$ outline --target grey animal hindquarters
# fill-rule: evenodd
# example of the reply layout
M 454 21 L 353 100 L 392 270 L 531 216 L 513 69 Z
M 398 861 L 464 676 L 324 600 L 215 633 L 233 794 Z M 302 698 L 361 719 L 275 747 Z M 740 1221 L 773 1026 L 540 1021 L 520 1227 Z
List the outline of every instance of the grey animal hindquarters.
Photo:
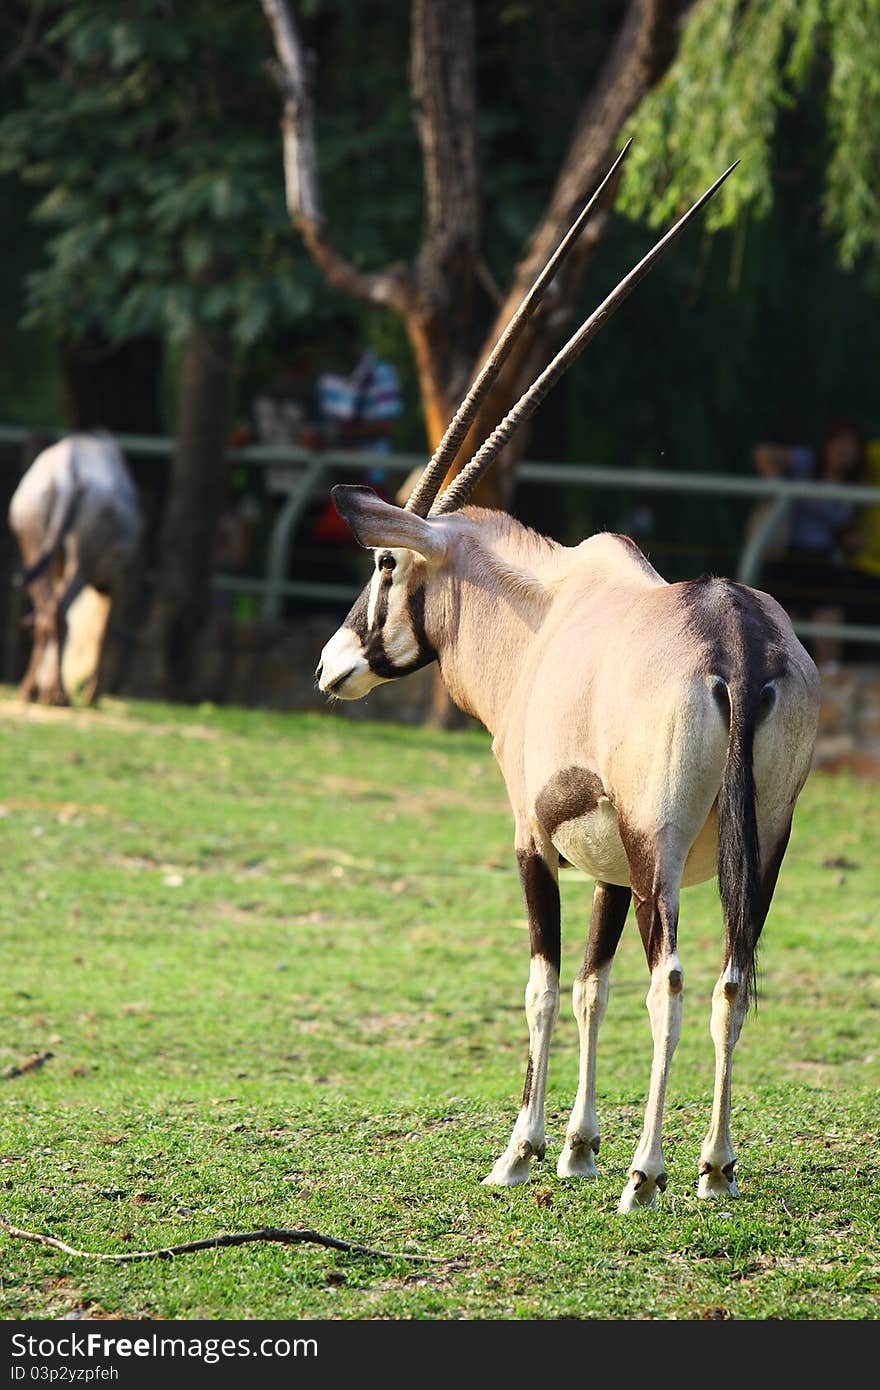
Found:
M 142 536 L 142 519 L 136 491 L 119 446 L 108 434 L 69 435 L 40 453 L 22 477 L 10 503 L 9 523 L 19 542 L 26 585 L 34 608 L 34 646 L 21 689 L 22 696 L 60 702 L 67 698 L 62 679 L 68 618 L 81 591 L 91 587 L 111 600 L 125 587 Z M 110 609 L 92 610 L 94 652 L 82 679 L 93 699 Z

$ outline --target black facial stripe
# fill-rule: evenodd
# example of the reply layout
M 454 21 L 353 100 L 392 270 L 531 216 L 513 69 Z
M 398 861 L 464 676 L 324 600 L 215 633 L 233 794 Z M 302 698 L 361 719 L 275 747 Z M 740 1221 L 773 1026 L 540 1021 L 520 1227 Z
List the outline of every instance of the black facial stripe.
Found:
M 389 591 L 393 580 L 390 572 L 382 581 L 376 605 L 376 613 L 372 627 L 368 623 L 369 585 L 360 593 L 343 625 L 353 631 L 359 640 L 370 668 L 375 674 L 386 679 L 396 679 L 422 668 L 438 658 L 427 637 L 425 627 L 425 590 L 422 584 L 407 593 L 406 608 L 417 650 L 414 660 L 401 664 L 395 663 L 388 656 L 383 638 L 382 631 L 387 619 Z
M 365 648 L 368 630 L 368 622 L 367 618 L 369 597 L 369 586 L 366 586 L 359 595 L 351 609 L 343 625 L 355 633 Z
M 390 572 L 381 576 L 378 592 L 373 622 L 374 628 L 379 632 L 384 626 L 388 615 L 389 595 L 394 578 Z
M 412 631 L 418 646 L 420 667 L 437 659 L 437 654 L 428 639 L 425 626 L 425 612 L 426 598 L 424 585 L 420 585 L 408 593 L 407 600 L 407 609 L 412 627 Z

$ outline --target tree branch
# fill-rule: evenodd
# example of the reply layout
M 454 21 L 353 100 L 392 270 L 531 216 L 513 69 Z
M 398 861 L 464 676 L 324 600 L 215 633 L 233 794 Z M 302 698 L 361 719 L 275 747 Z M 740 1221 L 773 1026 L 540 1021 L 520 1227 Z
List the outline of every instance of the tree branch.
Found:
M 321 202 L 314 126 L 314 113 L 308 69 L 308 61 L 286 0 L 260 0 L 272 33 L 277 61 L 270 63 L 269 68 L 282 94 L 282 131 L 286 202 L 291 217 L 301 234 L 308 251 L 332 286 L 361 300 L 406 312 L 412 292 L 409 270 L 403 265 L 395 265 L 378 272 L 365 273 L 335 249 L 328 236 Z
M 85 1251 L 69 1245 L 57 1238 L 14 1226 L 4 1215 L 0 1214 L 0 1228 L 12 1237 L 51 1247 L 71 1256 L 105 1262 L 126 1263 L 140 1262 L 153 1259 L 171 1259 L 183 1254 L 224 1247 L 239 1246 L 247 1243 L 264 1242 L 288 1244 L 301 1243 L 317 1244 L 332 1249 L 379 1258 L 448 1264 L 459 1258 L 386 1251 L 328 1236 L 307 1228 L 264 1228 L 257 1231 L 228 1234 L 157 1249 L 116 1253 Z

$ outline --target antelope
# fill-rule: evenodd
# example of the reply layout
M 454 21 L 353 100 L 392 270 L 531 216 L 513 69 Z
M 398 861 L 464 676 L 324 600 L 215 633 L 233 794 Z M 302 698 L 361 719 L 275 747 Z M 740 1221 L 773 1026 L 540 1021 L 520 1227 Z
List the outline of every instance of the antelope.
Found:
M 70 434 L 39 453 L 23 476 L 9 504 L 9 524 L 17 538 L 24 566 L 19 583 L 27 589 L 33 605 L 34 639 L 29 663 L 19 688 L 20 698 L 51 704 L 69 704 L 69 694 L 80 690 L 85 704 L 96 699 L 100 663 L 113 601 L 126 581 L 141 538 L 142 520 L 137 494 L 121 452 L 110 434 Z
M 717 576 L 668 584 L 629 537 L 601 532 L 570 548 L 529 529 L 507 514 L 465 504 L 500 449 L 601 326 L 736 166 L 727 170 L 594 311 L 444 491 L 441 486 L 479 404 L 561 260 L 618 168 L 626 147 L 541 274 L 499 340 L 403 507 L 386 502 L 364 486 L 335 486 L 332 500 L 360 544 L 373 551 L 374 573 L 348 615 L 322 651 L 316 682 L 326 696 L 348 701 L 437 660 L 451 700 L 488 729 L 514 815 L 516 856 L 529 921 L 531 961 L 524 999 L 530 1046 L 522 1100 L 509 1142 L 483 1181 L 494 1186 L 527 1182 L 532 1159 L 545 1156 L 545 1100 L 549 1047 L 559 1008 L 561 931 L 558 869 L 565 862 L 595 879 L 584 961 L 571 989 L 580 1045 L 578 1087 L 556 1173 L 563 1179 L 594 1178 L 601 1139 L 595 1096 L 598 1035 L 608 1001 L 612 963 L 632 902 L 651 977 L 646 1000 L 654 1042 L 643 1125 L 619 1202 L 621 1213 L 655 1206 L 667 1183 L 661 1130 L 670 1066 L 681 1031 L 684 973 L 677 943 L 680 889 L 717 876 L 725 925 L 721 969 L 712 994 L 710 1028 L 716 1058 L 711 1122 L 700 1152 L 697 1192 L 702 1199 L 738 1196 L 730 1121 L 733 1055 L 755 985 L 756 950 L 786 850 L 795 804 L 810 769 L 818 721 L 818 673 L 781 606 L 766 594 Z

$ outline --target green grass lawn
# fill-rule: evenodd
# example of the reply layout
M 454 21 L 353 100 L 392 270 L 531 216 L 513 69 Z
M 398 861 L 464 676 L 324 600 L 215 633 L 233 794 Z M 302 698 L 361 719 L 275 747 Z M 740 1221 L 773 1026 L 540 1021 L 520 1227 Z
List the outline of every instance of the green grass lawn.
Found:
M 745 1026 L 734 1073 L 734 1137 L 739 1156 L 740 1201 L 701 1203 L 695 1198 L 699 1147 L 708 1125 L 714 1058 L 708 1031 L 710 995 L 721 961 L 720 911 L 714 884 L 685 891 L 679 941 L 686 977 L 684 1030 L 673 1068 L 664 1141 L 671 1182 L 658 1210 L 622 1217 L 615 1210 L 642 1119 L 651 1055 L 644 958 L 633 925 L 622 940 L 600 1044 L 601 1175 L 597 1183 L 561 1184 L 554 1170 L 577 1080 L 577 1037 L 568 994 L 582 951 L 592 885 L 574 870 L 563 874 L 563 1006 L 549 1069 L 547 1157 L 521 1189 L 485 1189 L 480 1181 L 506 1143 L 520 1099 L 528 1043 L 523 1006 L 529 938 L 512 849 L 512 820 L 487 738 L 309 716 L 108 702 L 100 712 L 21 711 L 8 690 L 0 692 L 0 946 L 0 1210 L 14 1223 L 92 1250 L 123 1252 L 267 1226 L 308 1226 L 352 1242 L 443 1257 L 435 1266 L 293 1246 L 254 1245 L 138 1265 L 99 1265 L 0 1235 L 0 1318 L 62 1317 L 72 1310 L 123 1318 L 446 1319 L 875 1319 L 880 1311 L 880 1185 L 877 1181 L 880 978 L 878 947 L 880 788 L 873 782 L 815 774 L 806 785 L 760 953 L 761 1002 Z M 51 1052 L 42 1068 L 13 1074 L 30 1056 Z

